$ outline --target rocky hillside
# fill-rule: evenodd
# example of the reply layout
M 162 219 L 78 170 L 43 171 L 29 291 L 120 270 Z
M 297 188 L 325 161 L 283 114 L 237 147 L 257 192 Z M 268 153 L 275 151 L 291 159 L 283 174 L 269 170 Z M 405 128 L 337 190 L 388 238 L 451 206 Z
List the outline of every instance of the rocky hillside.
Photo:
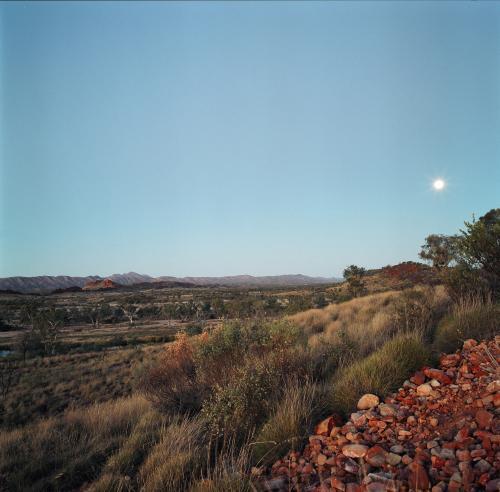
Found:
M 82 290 L 87 291 L 103 290 L 114 289 L 121 287 L 121 285 L 117 283 L 110 279 L 105 279 L 103 280 L 99 280 L 91 281 L 87 283 L 83 286 Z
M 292 451 L 268 470 L 254 469 L 255 474 L 264 476 L 261 482 L 265 490 L 289 491 L 319 491 L 334 490 L 351 492 L 372 491 L 429 490 L 433 492 L 485 490 L 491 492 L 500 490 L 500 346 L 500 336 L 490 342 L 465 341 L 462 352 L 441 356 L 439 369 L 425 368 L 406 381 L 398 392 L 385 398 L 381 403 L 376 395 L 366 394 L 359 400 L 357 409 L 344 424 L 332 416 L 319 423 L 302 453 Z
M 60 289 L 66 289 L 74 287 L 83 287 L 90 282 L 100 282 L 107 279 L 122 286 L 131 286 L 152 284 L 154 286 L 217 286 L 265 287 L 280 286 L 294 286 L 324 284 L 338 282 L 338 278 L 311 277 L 299 274 L 295 275 L 259 276 L 242 275 L 222 277 L 177 277 L 169 276 L 153 277 L 132 272 L 124 274 L 114 274 L 107 277 L 95 276 L 82 277 L 62 276 L 14 277 L 0 278 L 0 291 L 13 291 L 23 293 L 48 293 Z

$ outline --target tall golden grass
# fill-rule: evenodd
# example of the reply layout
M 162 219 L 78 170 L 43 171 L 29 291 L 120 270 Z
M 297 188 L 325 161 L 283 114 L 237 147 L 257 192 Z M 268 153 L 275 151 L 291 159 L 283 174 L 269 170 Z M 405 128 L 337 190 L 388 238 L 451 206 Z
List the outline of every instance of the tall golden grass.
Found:
M 323 309 L 313 309 L 291 316 L 290 320 L 300 326 L 309 337 L 309 344 L 314 347 L 326 344 L 338 344 L 343 340 L 347 339 L 356 344 L 358 357 L 364 357 L 379 347 L 402 329 L 396 308 L 396 304 L 404 300 L 405 293 L 401 291 L 389 291 L 356 298 L 343 303 L 330 305 Z M 412 292 L 420 293 L 423 302 L 427 303 L 430 312 L 442 311 L 449 305 L 449 299 L 442 285 L 436 287 L 424 287 L 413 289 Z

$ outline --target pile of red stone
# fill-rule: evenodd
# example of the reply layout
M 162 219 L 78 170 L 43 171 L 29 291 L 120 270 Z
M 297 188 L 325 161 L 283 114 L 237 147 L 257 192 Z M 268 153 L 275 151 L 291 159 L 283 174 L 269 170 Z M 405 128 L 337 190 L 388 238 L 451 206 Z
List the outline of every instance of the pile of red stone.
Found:
M 473 340 L 466 341 L 461 352 L 440 357 L 440 369 L 425 368 L 403 384 L 403 388 L 380 403 L 376 395 L 366 394 L 358 401 L 358 411 L 352 414 L 348 422 L 341 427 L 333 416 L 321 422 L 302 453 L 293 451 L 273 465 L 266 479 L 261 482 L 265 490 L 323 491 L 336 490 L 349 492 L 378 491 L 432 490 L 432 492 L 485 490 L 489 492 L 500 491 L 500 368 L 500 336 L 493 341 L 480 343 Z

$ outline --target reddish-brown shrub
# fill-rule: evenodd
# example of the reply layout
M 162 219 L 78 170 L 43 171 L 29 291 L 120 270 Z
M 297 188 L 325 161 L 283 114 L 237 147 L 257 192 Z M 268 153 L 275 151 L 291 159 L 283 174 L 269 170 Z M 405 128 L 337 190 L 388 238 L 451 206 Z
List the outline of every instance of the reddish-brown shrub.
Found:
M 170 413 L 196 411 L 201 407 L 203 388 L 196 379 L 196 369 L 193 356 L 193 345 L 186 334 L 179 334 L 175 342 L 168 345 L 158 364 L 148 371 L 144 377 L 142 389 L 147 398 L 163 411 Z

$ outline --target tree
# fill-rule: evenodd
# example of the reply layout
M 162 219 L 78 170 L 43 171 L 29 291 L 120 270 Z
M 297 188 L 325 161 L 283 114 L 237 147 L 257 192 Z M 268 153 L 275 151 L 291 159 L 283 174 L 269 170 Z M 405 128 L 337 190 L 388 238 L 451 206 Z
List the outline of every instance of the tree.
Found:
M 461 230 L 462 235 L 458 238 L 456 251 L 457 261 L 461 268 L 477 274 L 488 286 L 493 295 L 498 296 L 500 293 L 500 208 L 491 210 L 477 221 L 473 218 L 473 222 L 465 222 L 465 230 Z
M 39 310 L 36 314 L 31 313 L 28 321 L 32 324 L 23 333 L 17 341 L 17 346 L 25 362 L 27 353 L 42 353 L 45 355 L 54 355 L 56 350 L 60 329 L 64 322 L 66 311 L 50 307 Z
M 457 246 L 457 236 L 449 236 L 437 234 L 432 234 L 426 237 L 425 242 L 419 254 L 420 258 L 431 263 L 433 267 L 439 270 L 448 267 L 450 263 L 454 260 Z
M 38 332 L 43 347 L 45 355 L 54 355 L 57 344 L 57 340 L 60 333 L 60 328 L 64 321 L 65 312 L 53 308 L 49 308 L 42 311 L 35 321 L 34 329 Z
M 313 301 L 315 305 L 315 307 L 320 309 L 325 307 L 328 306 L 328 302 L 325 297 L 324 293 L 319 293 L 318 295 L 314 297 Z
M 85 316 L 90 322 L 93 328 L 94 328 L 98 329 L 100 324 L 101 316 L 102 318 L 101 305 L 97 304 L 92 306 L 87 306 L 84 310 Z
M 224 318 L 227 314 L 227 309 L 223 299 L 219 297 L 216 298 L 212 300 L 212 308 L 215 314 L 216 319 L 217 318 Z
M 135 318 L 140 308 L 140 307 L 136 305 L 132 302 L 128 302 L 119 306 L 122 310 L 124 315 L 126 316 L 129 321 L 129 328 L 133 327 L 135 323 Z
M 489 274 L 500 275 L 500 208 L 491 210 L 477 221 L 473 219 L 471 223 L 465 222 L 466 229 L 461 231 L 462 235 L 458 244 L 458 256 L 459 260 L 467 264 L 472 268 L 480 268 Z
M 344 270 L 343 275 L 348 285 L 348 291 L 353 297 L 357 297 L 363 294 L 365 290 L 365 283 L 362 278 L 366 275 L 366 271 L 363 267 L 359 267 L 355 265 L 351 265 Z

